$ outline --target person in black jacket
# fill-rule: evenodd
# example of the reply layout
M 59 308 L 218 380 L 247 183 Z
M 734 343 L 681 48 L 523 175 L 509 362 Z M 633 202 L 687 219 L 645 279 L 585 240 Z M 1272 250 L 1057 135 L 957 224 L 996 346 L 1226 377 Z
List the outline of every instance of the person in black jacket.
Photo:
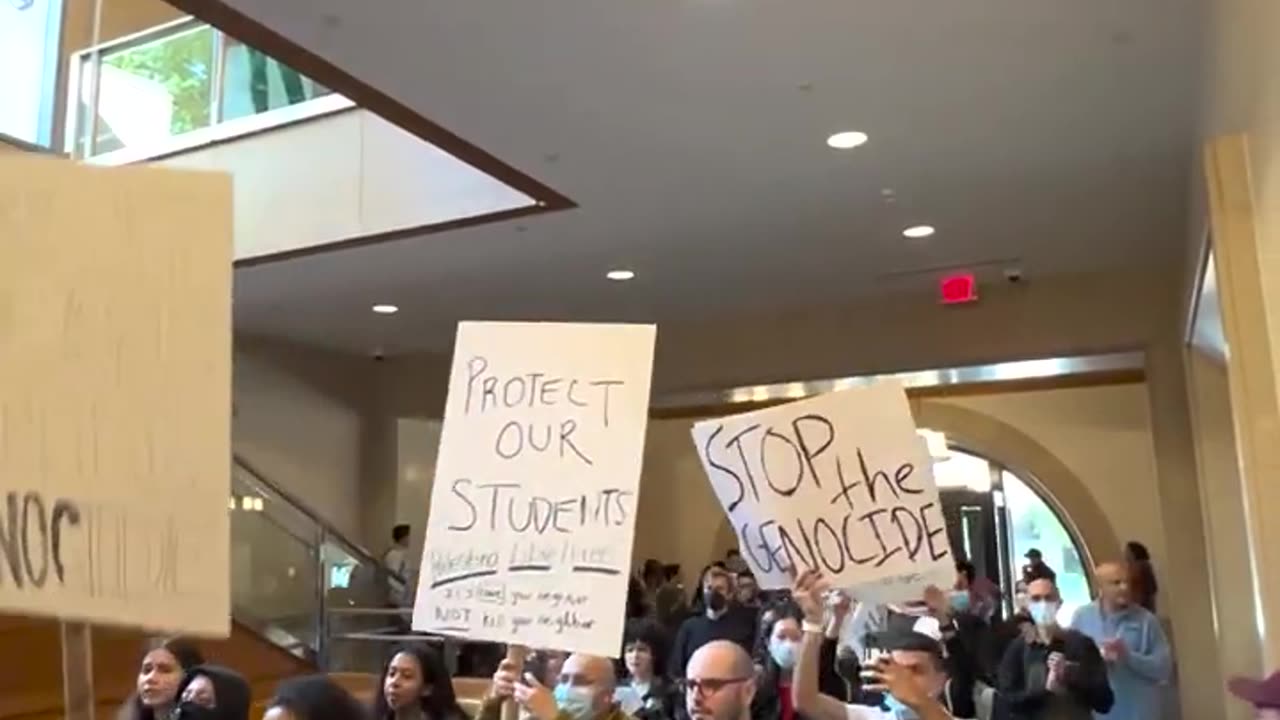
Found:
M 179 687 L 176 720 L 248 720 L 251 701 L 251 692 L 249 684 L 241 675 L 229 669 L 212 665 L 200 665 L 190 669 Z
M 1108 679 L 1106 666 L 1094 641 L 1081 633 L 1059 627 L 1055 618 L 1060 602 L 1055 582 L 1043 577 L 1028 584 L 1028 608 L 1036 629 L 1012 641 L 1003 657 L 998 675 L 998 703 L 1011 720 L 1092 720 L 1094 713 L 1106 713 L 1112 708 L 1114 697 Z
M 713 566 L 704 575 L 703 593 L 706 609 L 684 621 L 676 634 L 667 668 L 668 674 L 674 679 L 683 678 L 689 660 L 700 647 L 714 640 L 729 640 L 741 646 L 749 654 L 752 650 L 755 642 L 757 619 L 755 611 L 739 607 L 732 600 L 732 580 L 727 571 Z

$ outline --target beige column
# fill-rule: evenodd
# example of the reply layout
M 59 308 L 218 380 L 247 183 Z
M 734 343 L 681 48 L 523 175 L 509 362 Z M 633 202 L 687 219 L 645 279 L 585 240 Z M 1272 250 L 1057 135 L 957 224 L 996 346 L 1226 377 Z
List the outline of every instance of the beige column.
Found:
M 1280 338 L 1280 232 L 1275 228 L 1275 204 L 1259 204 L 1255 215 L 1254 197 L 1268 197 L 1251 177 L 1250 147 L 1244 136 L 1228 136 L 1212 141 L 1206 149 L 1206 170 L 1210 199 L 1213 236 L 1224 327 L 1229 349 L 1228 380 L 1240 470 L 1250 566 L 1259 613 L 1257 618 L 1230 618 L 1230 622 L 1253 623 L 1262 642 L 1264 666 L 1273 669 L 1280 667 L 1280 525 L 1273 513 L 1280 505 L 1280 400 L 1276 379 L 1276 348 Z
M 1167 562 L 1159 568 L 1161 588 L 1158 597 L 1158 610 L 1171 627 L 1182 719 L 1220 718 L 1226 701 L 1213 622 L 1212 592 L 1185 374 L 1183 342 L 1172 335 L 1148 347 L 1147 368 L 1154 457 L 1157 471 L 1159 506 L 1164 531 Z

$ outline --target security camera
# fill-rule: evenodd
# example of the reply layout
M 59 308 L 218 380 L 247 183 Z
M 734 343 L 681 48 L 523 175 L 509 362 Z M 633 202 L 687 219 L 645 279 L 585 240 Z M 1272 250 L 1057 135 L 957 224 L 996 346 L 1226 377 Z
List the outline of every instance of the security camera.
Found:
M 1018 284 L 1022 282 L 1023 278 L 1023 273 L 1021 269 L 1017 268 L 1009 268 L 1003 271 L 1004 276 L 1007 282 L 1011 284 Z

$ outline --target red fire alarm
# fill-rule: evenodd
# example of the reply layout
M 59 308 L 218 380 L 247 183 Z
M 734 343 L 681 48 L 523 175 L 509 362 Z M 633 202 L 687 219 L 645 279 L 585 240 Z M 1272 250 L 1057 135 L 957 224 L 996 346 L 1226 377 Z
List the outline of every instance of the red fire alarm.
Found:
M 946 276 L 941 279 L 939 285 L 941 303 L 945 305 L 954 305 L 974 302 L 978 299 L 975 276 L 971 273 L 959 273 Z

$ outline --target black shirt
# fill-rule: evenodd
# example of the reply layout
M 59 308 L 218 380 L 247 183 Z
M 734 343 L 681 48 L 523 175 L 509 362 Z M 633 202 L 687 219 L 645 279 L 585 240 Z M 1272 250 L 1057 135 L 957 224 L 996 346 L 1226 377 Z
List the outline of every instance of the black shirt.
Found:
M 753 610 L 733 605 L 719 618 L 713 619 L 704 614 L 688 618 L 681 625 L 675 637 L 667 670 L 672 677 L 677 679 L 685 677 L 685 670 L 690 657 L 700 648 L 710 642 L 718 640 L 728 640 L 741 646 L 749 655 L 752 651 L 755 642 L 757 615 Z

